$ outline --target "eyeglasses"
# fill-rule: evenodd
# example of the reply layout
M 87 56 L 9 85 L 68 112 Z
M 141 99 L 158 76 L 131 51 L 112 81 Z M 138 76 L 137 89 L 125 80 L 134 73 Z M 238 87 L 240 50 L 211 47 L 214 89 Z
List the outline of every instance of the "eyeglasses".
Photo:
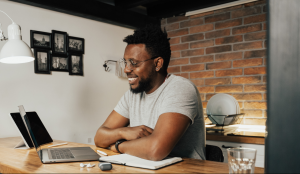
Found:
M 123 57 L 120 61 L 120 65 L 121 63 L 124 67 L 125 68 L 127 64 L 127 68 L 131 70 L 133 70 L 142 64 L 142 63 L 147 61 L 150 60 L 154 59 L 159 57 L 160 56 L 156 56 L 152 57 L 152 58 L 141 61 L 135 61 L 131 59 L 127 60 L 126 61 Z

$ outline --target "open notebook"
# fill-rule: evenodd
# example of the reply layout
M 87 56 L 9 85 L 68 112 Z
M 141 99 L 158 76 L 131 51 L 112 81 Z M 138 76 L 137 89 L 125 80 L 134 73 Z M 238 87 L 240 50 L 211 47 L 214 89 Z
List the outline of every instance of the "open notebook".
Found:
M 119 154 L 121 155 L 117 155 L 101 157 L 100 156 L 99 161 L 101 161 L 110 162 L 116 164 L 120 164 L 122 165 L 136 167 L 150 169 L 156 169 L 161 168 L 166 166 L 183 160 L 179 157 L 174 157 L 166 158 L 160 161 L 156 161 L 146 160 L 141 158 L 126 154 Z

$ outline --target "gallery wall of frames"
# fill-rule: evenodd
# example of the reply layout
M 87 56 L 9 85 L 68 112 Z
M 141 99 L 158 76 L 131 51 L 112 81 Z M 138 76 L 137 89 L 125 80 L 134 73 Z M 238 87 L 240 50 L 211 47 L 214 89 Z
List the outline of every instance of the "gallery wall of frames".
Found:
M 76 75 L 83 76 L 83 65 L 84 43 L 84 38 L 75 37 L 71 36 L 68 36 L 67 32 L 58 31 L 56 30 L 52 30 L 52 33 L 30 30 L 31 48 L 35 49 L 34 50 L 35 62 L 34 69 L 35 73 L 40 74 L 51 74 L 51 71 L 69 72 L 69 75 Z

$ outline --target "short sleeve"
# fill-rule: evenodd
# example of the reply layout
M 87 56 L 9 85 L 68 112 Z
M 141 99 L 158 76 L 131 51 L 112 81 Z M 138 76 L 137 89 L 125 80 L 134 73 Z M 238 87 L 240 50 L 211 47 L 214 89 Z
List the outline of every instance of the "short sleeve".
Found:
M 129 104 L 130 91 L 127 91 L 122 97 L 119 101 L 115 108 L 114 109 L 115 111 L 126 118 L 130 119 L 129 118 L 129 106 L 130 102 Z
M 172 87 L 166 91 L 168 91 L 164 96 L 161 106 L 159 110 L 159 115 L 166 113 L 170 113 L 170 112 L 183 114 L 184 115 L 190 118 L 192 122 L 192 124 L 194 123 L 194 119 L 198 113 L 198 97 L 199 93 L 196 88 L 192 83 L 188 81 L 184 81 L 184 83 L 175 83 L 170 85 L 168 85 Z

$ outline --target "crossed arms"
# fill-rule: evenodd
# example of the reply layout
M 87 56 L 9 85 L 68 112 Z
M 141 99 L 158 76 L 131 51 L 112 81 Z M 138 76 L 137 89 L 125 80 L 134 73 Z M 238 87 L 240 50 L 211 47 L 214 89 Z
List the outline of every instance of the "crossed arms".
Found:
M 129 120 L 113 110 L 106 120 L 98 130 L 96 133 L 94 140 L 96 146 L 104 148 L 110 147 L 113 151 L 118 152 L 115 148 L 115 141 L 122 139 L 128 140 L 122 143 L 118 147 L 120 152 L 136 156 L 142 158 L 155 161 L 161 160 L 169 155 L 169 154 L 183 135 L 187 129 L 191 122 L 190 118 L 184 115 L 177 113 L 165 113 L 160 115 L 155 127 L 154 130 L 144 125 L 139 126 L 135 127 L 127 127 L 129 124 Z

